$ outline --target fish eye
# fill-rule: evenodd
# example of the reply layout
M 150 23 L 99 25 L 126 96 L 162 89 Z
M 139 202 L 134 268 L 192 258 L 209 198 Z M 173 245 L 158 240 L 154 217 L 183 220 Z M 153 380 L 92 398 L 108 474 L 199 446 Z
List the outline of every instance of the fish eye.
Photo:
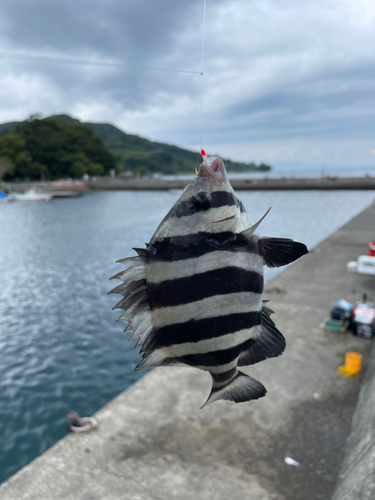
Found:
M 192 204 L 196 211 L 207 210 L 210 208 L 211 204 L 211 197 L 208 193 L 204 192 L 200 192 L 197 196 L 192 199 Z

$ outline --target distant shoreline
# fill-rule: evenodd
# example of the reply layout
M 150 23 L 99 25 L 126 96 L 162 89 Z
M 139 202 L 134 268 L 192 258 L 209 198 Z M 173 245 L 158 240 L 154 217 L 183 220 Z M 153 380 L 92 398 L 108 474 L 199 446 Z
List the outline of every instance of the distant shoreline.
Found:
M 345 178 L 294 178 L 274 179 L 270 178 L 256 179 L 231 179 L 230 182 L 235 190 L 375 190 L 375 177 Z M 189 183 L 190 179 L 123 179 L 107 177 L 100 177 L 95 180 L 91 180 L 84 183 L 87 190 L 93 191 L 100 190 L 159 190 L 184 189 Z M 11 182 L 7 183 L 13 191 L 23 192 L 32 187 L 40 187 L 48 190 L 50 182 L 33 181 L 35 182 Z

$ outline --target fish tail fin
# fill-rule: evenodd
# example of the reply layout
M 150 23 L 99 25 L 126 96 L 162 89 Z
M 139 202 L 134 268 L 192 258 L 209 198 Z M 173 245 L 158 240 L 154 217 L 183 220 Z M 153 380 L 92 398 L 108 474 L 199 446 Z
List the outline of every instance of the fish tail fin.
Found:
M 236 375 L 227 382 L 229 383 L 216 384 L 213 376 L 213 384 L 211 392 L 207 400 L 201 408 L 213 402 L 221 399 L 233 401 L 237 403 L 249 401 L 254 399 L 258 399 L 266 395 L 266 390 L 262 383 L 240 371 L 237 370 Z

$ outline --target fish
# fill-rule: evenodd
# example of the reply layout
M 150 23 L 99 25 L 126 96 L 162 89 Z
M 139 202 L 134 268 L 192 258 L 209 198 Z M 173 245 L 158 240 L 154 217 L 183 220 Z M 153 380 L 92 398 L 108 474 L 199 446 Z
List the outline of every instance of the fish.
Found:
M 282 354 L 287 343 L 271 317 L 273 311 L 262 297 L 264 284 L 263 267 L 282 267 L 309 253 L 305 244 L 284 238 L 259 237 L 258 227 L 269 211 L 256 223 L 251 219 L 239 197 L 230 184 L 223 160 L 219 157 L 205 157 L 205 161 L 200 165 L 196 176 L 187 187 L 157 228 L 149 243 L 143 248 L 134 248 L 137 255 L 119 260 L 126 268 L 111 278 L 122 280 L 121 284 L 108 293 L 120 294 L 123 298 L 113 307 L 124 310 L 117 320 L 127 320 L 125 331 L 131 332 L 129 339 L 137 339 L 135 347 L 141 346 L 142 358 L 135 371 L 163 366 L 188 366 L 208 372 L 212 379 L 212 388 L 204 406 L 220 399 L 240 403 L 264 397 L 267 391 L 262 383 L 238 369 L 243 366 L 249 366 Z

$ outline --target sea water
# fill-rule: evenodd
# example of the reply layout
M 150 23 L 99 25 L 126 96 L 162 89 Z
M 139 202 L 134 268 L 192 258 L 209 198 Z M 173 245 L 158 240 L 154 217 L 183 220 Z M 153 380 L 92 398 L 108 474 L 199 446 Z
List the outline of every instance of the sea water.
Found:
M 157 226 L 179 196 L 176 192 L 107 192 L 89 192 L 77 199 L 54 199 L 50 202 L 0 204 L 0 482 L 5 480 L 64 436 L 67 431 L 66 413 L 74 409 L 82 416 L 89 416 L 147 372 L 133 372 L 140 358 L 133 341 L 129 342 L 121 324 L 114 321 L 120 312 L 110 310 L 120 297 L 116 295 L 107 296 L 107 292 L 120 282 L 107 280 L 123 268 L 116 260 L 133 255 L 132 247 L 145 247 Z M 311 248 L 369 205 L 375 198 L 375 191 L 241 191 L 240 196 L 251 217 L 257 221 L 271 205 L 273 209 L 262 223 L 260 234 L 268 236 L 288 237 L 305 243 Z M 266 280 L 281 271 L 266 269 Z

